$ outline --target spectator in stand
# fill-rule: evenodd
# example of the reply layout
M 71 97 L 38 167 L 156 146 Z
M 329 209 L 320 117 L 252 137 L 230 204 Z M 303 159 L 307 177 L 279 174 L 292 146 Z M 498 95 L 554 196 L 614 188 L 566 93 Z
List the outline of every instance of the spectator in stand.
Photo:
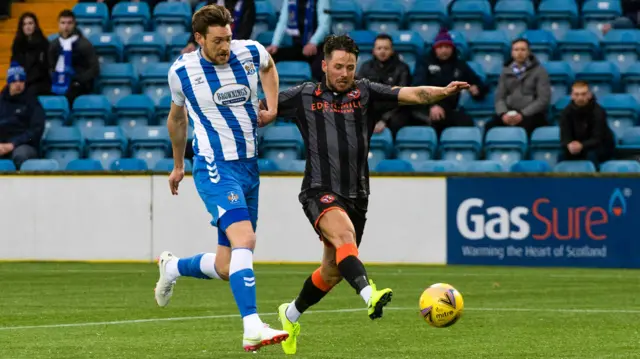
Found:
M 3 0 L 5 1 L 0 1 L 0 20 L 5 20 L 9 18 L 10 16 L 11 2 L 13 1 L 9 0 Z
M 511 62 L 503 68 L 495 95 L 495 101 L 496 117 L 485 125 L 485 134 L 494 127 L 505 126 L 516 126 L 524 128 L 529 136 L 536 128 L 547 125 L 547 112 L 550 101 L 551 90 L 549 78 L 547 72 L 534 55 L 530 53 L 530 43 L 525 39 L 517 39 L 512 42 Z
M 602 26 L 602 31 L 605 36 L 607 32 L 612 29 L 636 29 L 640 28 L 640 1 L 636 0 L 622 0 L 621 4 L 622 8 L 623 16 L 619 17 L 615 19 L 609 23 Z
M 312 67 L 313 76 L 318 82 L 323 78 L 322 63 L 323 56 L 322 51 L 324 38 L 330 33 L 331 16 L 325 12 L 329 9 L 330 0 L 283 0 L 279 20 L 274 33 L 271 45 L 267 47 L 267 51 L 273 56 L 275 62 L 284 61 L 307 61 Z M 293 37 L 293 48 L 281 48 L 280 46 L 285 33 Z
M 209 0 L 206 5 L 214 5 L 225 6 L 229 10 L 233 17 L 234 21 L 232 25 L 233 39 L 244 40 L 250 39 L 252 34 L 256 15 L 256 9 L 255 0 Z M 193 32 L 186 46 L 182 51 L 182 53 L 187 53 L 196 50 L 197 46 Z
M 471 86 L 469 91 L 473 98 L 480 100 L 487 94 L 488 88 L 481 80 L 472 68 L 463 60 L 459 58 L 451 36 L 446 29 L 442 28 L 436 36 L 431 50 L 422 62 L 418 64 L 415 75 L 414 85 L 419 86 L 423 85 L 430 86 L 446 86 L 453 81 L 461 81 L 468 82 Z M 473 119 L 462 110 L 457 108 L 460 96 L 459 94 L 444 99 L 437 103 L 427 106 L 416 106 L 412 115 L 423 123 L 430 123 L 439 137 L 444 129 L 454 126 L 474 126 Z
M 29 159 L 37 158 L 39 145 L 44 130 L 45 120 L 45 113 L 36 96 L 25 91 L 27 76 L 23 67 L 13 62 L 7 73 L 7 85 L 0 94 L 0 158 L 11 158 L 17 168 L 21 167 L 22 163 Z
M 392 38 L 386 34 L 379 34 L 376 38 L 373 51 L 373 58 L 362 65 L 357 76 L 361 78 L 391 86 L 409 86 L 411 82 L 411 76 L 409 66 L 401 61 L 398 55 L 394 52 Z M 373 103 L 374 108 L 372 113 L 376 115 L 380 114 L 379 118 L 375 127 L 375 132 L 379 133 L 387 126 L 395 134 L 399 128 L 408 123 L 411 115 L 407 108 L 399 107 L 395 106 L 390 110 L 380 103 Z
M 26 91 L 37 96 L 42 95 L 47 95 L 51 93 L 51 79 L 49 73 L 48 52 L 49 42 L 41 30 L 37 17 L 32 13 L 28 12 L 23 14 L 19 20 L 17 32 L 12 45 L 12 54 L 11 61 L 17 63 L 24 68 L 27 74 L 26 87 Z
M 78 96 L 91 93 L 94 85 L 94 81 L 99 75 L 100 68 L 97 55 L 93 46 L 76 27 L 76 22 L 74 13 L 70 10 L 63 10 L 59 15 L 58 19 L 59 27 L 59 37 L 50 44 L 49 51 L 49 62 L 51 67 L 53 87 L 52 85 L 52 92 L 57 95 L 62 95 L 66 96 L 71 106 Z
M 560 125 L 560 131 L 563 154 L 560 160 L 590 160 L 598 167 L 600 163 L 604 162 L 612 158 L 615 150 L 615 142 L 613 133 L 608 125 L 606 112 L 597 102 L 595 97 L 591 92 L 587 83 L 583 81 L 578 81 L 573 84 L 571 94 L 571 103 L 561 112 Z

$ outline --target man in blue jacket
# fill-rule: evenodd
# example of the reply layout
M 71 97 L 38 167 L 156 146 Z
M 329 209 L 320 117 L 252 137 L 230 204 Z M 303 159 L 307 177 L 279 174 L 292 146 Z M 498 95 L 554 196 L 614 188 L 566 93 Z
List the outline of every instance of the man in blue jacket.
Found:
M 11 158 L 18 169 L 26 160 L 38 157 L 38 148 L 44 130 L 45 120 L 45 113 L 36 96 L 25 92 L 26 73 L 22 67 L 13 63 L 8 72 L 7 80 L 8 84 L 0 94 L 0 158 Z

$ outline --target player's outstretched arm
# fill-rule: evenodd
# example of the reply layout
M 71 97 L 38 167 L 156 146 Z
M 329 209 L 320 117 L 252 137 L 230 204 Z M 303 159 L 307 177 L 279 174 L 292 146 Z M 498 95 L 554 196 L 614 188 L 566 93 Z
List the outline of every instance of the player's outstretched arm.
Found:
M 269 55 L 269 61 L 268 65 L 260 70 L 260 76 L 267 103 L 267 109 L 261 109 L 259 112 L 259 122 L 260 126 L 264 126 L 266 124 L 275 120 L 278 110 L 279 76 L 273 59 Z
M 174 163 L 174 167 L 170 176 L 169 181 L 170 187 L 172 194 L 177 195 L 179 183 L 184 178 L 184 160 L 187 138 L 188 121 L 186 114 L 185 107 L 179 106 L 172 102 L 167 124 L 169 134 L 172 145 Z
M 429 104 L 436 103 L 445 98 L 458 93 L 461 91 L 470 87 L 469 83 L 463 82 L 455 82 L 455 81 L 444 87 L 419 86 L 417 87 L 401 87 L 398 96 L 399 105 L 410 105 Z

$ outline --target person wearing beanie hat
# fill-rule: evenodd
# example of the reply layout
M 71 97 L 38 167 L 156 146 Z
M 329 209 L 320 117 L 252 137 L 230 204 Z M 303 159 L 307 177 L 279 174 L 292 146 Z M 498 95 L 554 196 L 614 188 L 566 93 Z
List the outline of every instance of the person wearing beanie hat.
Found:
M 14 62 L 10 66 L 7 75 L 7 85 L 0 94 L 0 158 L 11 158 L 18 169 L 25 160 L 37 157 L 39 144 L 44 130 L 45 120 L 44 111 L 36 96 L 25 91 L 25 83 L 27 76 L 23 67 Z
M 414 80 L 414 85 L 440 86 L 445 85 L 452 81 L 463 81 L 472 84 L 468 91 L 475 99 L 482 99 L 488 91 L 488 87 L 465 61 L 459 58 L 455 44 L 451 35 L 446 28 L 441 28 L 439 32 L 434 39 L 431 50 L 425 57 L 422 62 L 417 64 Z M 465 113 L 462 109 L 458 109 L 459 95 L 449 97 L 429 106 L 416 106 L 412 115 L 424 124 L 430 124 L 439 136 L 446 128 L 454 126 L 474 126 L 473 119 Z

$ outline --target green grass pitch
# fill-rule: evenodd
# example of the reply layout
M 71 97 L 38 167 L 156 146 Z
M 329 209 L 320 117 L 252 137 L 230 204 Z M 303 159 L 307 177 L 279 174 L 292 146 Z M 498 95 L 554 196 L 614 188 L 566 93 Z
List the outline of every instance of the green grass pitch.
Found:
M 344 282 L 301 319 L 302 330 L 297 357 L 302 358 L 581 358 L 640 358 L 640 272 L 629 270 L 602 270 L 465 267 L 369 266 L 370 275 L 380 287 L 394 288 L 394 298 L 381 320 L 371 321 L 367 316 L 361 298 Z M 157 276 L 157 266 L 150 264 L 25 263 L 1 263 L 0 268 L 0 358 L 239 358 L 253 355 L 270 358 L 285 357 L 279 345 L 264 348 L 256 354 L 244 353 L 241 346 L 241 324 L 227 282 L 179 278 L 172 302 L 165 308 L 158 308 L 153 298 L 153 289 Z M 294 299 L 306 277 L 315 267 L 310 265 L 256 265 L 258 308 L 264 321 L 278 327 L 275 312 L 278 304 Z M 466 309 L 462 319 L 452 327 L 444 329 L 430 328 L 418 315 L 417 301 L 424 288 L 438 281 L 453 284 L 464 296 Z

